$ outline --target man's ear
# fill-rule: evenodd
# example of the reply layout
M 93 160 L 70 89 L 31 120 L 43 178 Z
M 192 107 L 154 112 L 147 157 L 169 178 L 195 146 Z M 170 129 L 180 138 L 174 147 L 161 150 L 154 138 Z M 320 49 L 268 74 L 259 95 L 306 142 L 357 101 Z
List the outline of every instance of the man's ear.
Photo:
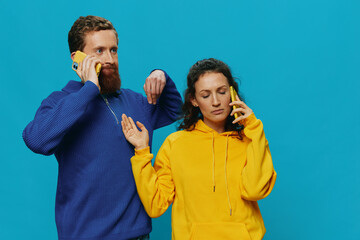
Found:
M 74 60 L 74 57 L 76 52 L 72 52 L 71 55 L 71 59 Z
M 198 104 L 196 99 L 195 98 L 191 98 L 191 100 L 190 100 L 192 104 L 194 107 L 198 107 Z

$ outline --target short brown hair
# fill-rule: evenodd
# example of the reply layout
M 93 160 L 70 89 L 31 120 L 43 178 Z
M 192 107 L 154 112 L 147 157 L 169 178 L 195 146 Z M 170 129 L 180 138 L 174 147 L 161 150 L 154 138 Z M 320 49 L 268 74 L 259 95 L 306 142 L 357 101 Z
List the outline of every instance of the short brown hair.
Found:
M 106 30 L 113 30 L 116 36 L 117 42 L 118 44 L 118 35 L 114 27 L 110 21 L 105 19 L 101 17 L 89 15 L 85 17 L 81 16 L 75 21 L 68 34 L 68 41 L 70 53 L 74 52 L 78 50 L 82 51 L 84 49 L 85 45 L 85 34 L 89 32 L 95 31 Z

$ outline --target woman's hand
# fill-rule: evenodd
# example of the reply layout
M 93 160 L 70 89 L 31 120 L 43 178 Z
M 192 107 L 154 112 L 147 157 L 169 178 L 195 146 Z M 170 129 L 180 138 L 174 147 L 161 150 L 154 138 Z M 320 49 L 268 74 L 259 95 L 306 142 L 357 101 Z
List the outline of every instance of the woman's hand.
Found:
M 232 123 L 234 124 L 241 121 L 245 119 L 253 113 L 253 112 L 244 102 L 239 99 L 238 95 L 236 95 L 236 101 L 234 101 L 229 104 L 230 106 L 234 106 L 234 104 L 237 108 L 233 110 L 232 109 L 231 115 L 232 117 L 235 113 L 239 113 L 239 117 L 235 119 Z
M 122 114 L 122 122 L 121 120 L 122 129 L 126 139 L 134 146 L 136 150 L 139 150 L 148 147 L 149 139 L 149 135 L 147 130 L 143 124 L 137 121 L 136 123 L 137 125 L 141 130 L 142 131 L 139 131 L 131 117 L 128 117 L 124 114 Z

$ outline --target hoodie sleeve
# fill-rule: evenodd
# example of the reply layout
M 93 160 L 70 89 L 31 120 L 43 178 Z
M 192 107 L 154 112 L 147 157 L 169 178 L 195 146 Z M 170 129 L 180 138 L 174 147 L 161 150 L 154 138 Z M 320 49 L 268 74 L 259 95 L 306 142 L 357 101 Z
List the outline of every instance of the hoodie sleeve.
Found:
M 166 79 L 166 83 L 164 88 L 157 102 L 157 104 L 153 105 L 148 103 L 146 97 L 143 97 L 143 103 L 146 107 L 145 111 L 150 117 L 150 121 L 153 127 L 153 129 L 157 129 L 170 124 L 177 120 L 181 113 L 182 100 L 180 94 L 177 89 L 175 84 L 168 74 L 162 70 L 164 72 Z
M 246 152 L 247 157 L 245 165 L 242 171 L 242 184 L 241 188 L 242 192 L 242 197 L 247 200 L 254 201 L 262 199 L 269 195 L 273 188 L 275 183 L 276 177 L 276 173 L 273 166 L 272 159 L 269 148 L 268 143 L 265 137 L 263 126 L 262 122 L 258 119 L 256 119 L 255 115 L 251 114 L 245 121 L 245 125 L 244 134 L 250 141 L 248 144 Z
M 131 158 L 132 168 L 137 188 L 138 193 L 148 215 L 153 218 L 161 216 L 168 208 L 174 200 L 175 192 L 174 184 L 171 173 L 171 168 L 168 159 L 169 142 L 166 140 L 158 152 L 154 167 L 151 164 L 151 160 L 153 156 L 150 152 L 149 147 L 141 150 L 135 150 L 135 155 Z
M 89 101 L 99 94 L 99 90 L 93 82 L 87 81 L 79 91 L 68 94 L 64 92 L 55 92 L 53 93 L 41 103 L 41 105 L 37 111 L 34 118 L 25 128 L 22 135 L 26 145 L 34 152 L 45 155 L 49 155 L 53 154 L 65 134 L 82 115 L 85 111 Z

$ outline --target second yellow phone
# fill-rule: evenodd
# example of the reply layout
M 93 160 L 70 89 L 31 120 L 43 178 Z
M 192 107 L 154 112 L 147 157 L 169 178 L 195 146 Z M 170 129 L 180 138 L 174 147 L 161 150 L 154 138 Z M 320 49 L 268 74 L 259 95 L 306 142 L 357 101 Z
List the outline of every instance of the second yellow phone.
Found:
M 84 59 L 87 55 L 84 53 L 80 51 L 76 51 L 75 55 L 74 56 L 72 67 L 72 68 L 75 72 L 78 68 L 80 62 L 84 60 Z M 98 63 L 95 68 L 96 68 L 96 72 L 98 76 L 99 74 L 101 69 L 101 65 L 102 64 Z

